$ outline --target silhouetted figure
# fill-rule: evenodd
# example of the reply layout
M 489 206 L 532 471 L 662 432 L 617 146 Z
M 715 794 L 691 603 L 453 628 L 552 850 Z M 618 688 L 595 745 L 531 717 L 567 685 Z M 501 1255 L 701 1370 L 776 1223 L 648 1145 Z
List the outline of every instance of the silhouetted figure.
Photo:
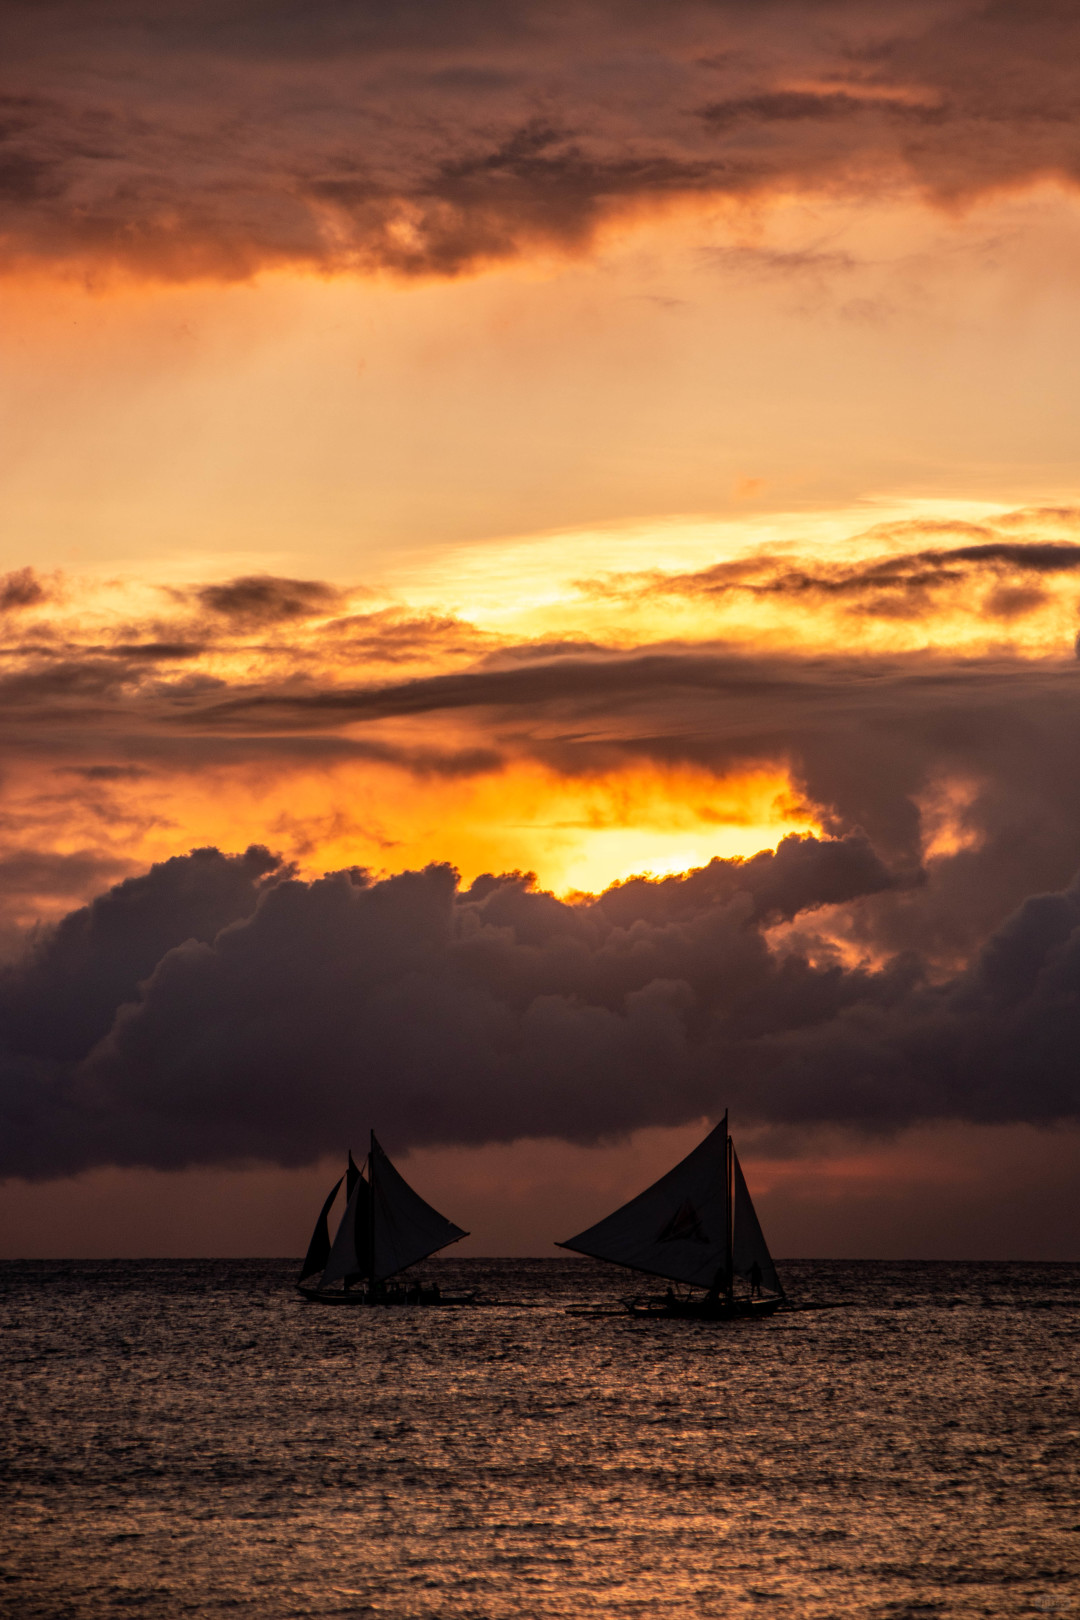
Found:
M 725 1267 L 721 1266 L 717 1270 L 712 1283 L 705 1297 L 711 1302 L 715 1302 L 719 1300 L 722 1294 L 726 1294 L 728 1281 L 727 1274 Z
M 757 1297 L 761 1297 L 762 1291 L 762 1274 L 760 1266 L 756 1260 L 752 1264 L 749 1275 L 750 1294 L 752 1298 Z

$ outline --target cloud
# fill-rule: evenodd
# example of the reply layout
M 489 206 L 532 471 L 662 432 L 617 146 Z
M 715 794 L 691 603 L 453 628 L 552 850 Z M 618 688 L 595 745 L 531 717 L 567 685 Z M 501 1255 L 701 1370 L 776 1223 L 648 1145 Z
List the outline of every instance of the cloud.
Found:
M 109 656 L 131 660 L 145 660 L 152 663 L 191 659 L 199 656 L 204 648 L 197 643 L 149 641 L 140 643 L 120 642 L 110 647 L 99 649 Z
M 386 608 L 362 614 L 352 614 L 330 621 L 325 630 L 340 658 L 368 664 L 408 664 L 435 658 L 444 659 L 457 656 L 475 656 L 489 646 L 495 638 L 451 614 L 434 612 L 412 613 L 400 608 Z
M 836 1124 L 875 1131 L 933 1119 L 1046 1123 L 1080 1114 L 1075 1061 L 1080 983 L 1080 885 L 1026 900 L 965 972 L 935 985 L 909 954 L 874 969 L 815 962 L 797 948 L 770 946 L 770 924 L 892 889 L 896 882 L 861 836 L 835 840 L 793 837 L 749 862 L 718 861 L 680 878 L 620 885 L 594 901 L 561 902 L 516 874 L 481 879 L 462 892 L 450 867 L 433 867 L 373 883 L 352 871 L 305 884 L 280 872 L 263 850 L 228 859 L 212 849 L 166 863 L 66 919 L 3 985 L 6 1033 L 0 1167 L 6 1176 L 52 1176 L 106 1163 L 170 1167 L 253 1160 L 296 1166 L 337 1150 L 373 1120 L 397 1147 L 549 1136 L 587 1143 L 648 1125 L 681 1123 L 730 1104 L 747 1123 Z
M 685 573 L 650 572 L 581 582 L 583 591 L 597 597 L 681 597 L 713 600 L 734 596 L 847 601 L 855 612 L 886 617 L 926 610 L 933 596 L 962 590 L 967 609 L 1009 619 L 1042 606 L 1049 598 L 1032 580 L 1064 578 L 1080 573 L 1080 543 L 1069 540 L 1010 540 L 1000 538 L 997 529 L 1007 529 L 1020 514 L 1007 514 L 1006 518 L 984 524 L 919 522 L 889 526 L 875 533 L 894 542 L 886 554 L 852 563 L 821 560 L 803 564 L 780 552 L 760 552 Z M 969 537 L 967 544 L 900 550 L 896 543 L 917 538 L 926 532 Z M 1080 512 L 1070 509 L 1055 513 L 1055 522 L 1075 528 Z M 989 594 L 973 601 L 969 588 L 986 582 Z M 1043 514 L 1028 514 L 1036 523 Z
M 995 529 L 949 529 L 950 544 L 927 545 L 928 525 L 894 533 L 890 547 L 861 561 L 801 566 L 786 553 L 735 559 L 690 575 L 630 577 L 609 587 L 628 596 L 668 592 L 773 604 L 785 611 L 783 646 L 703 640 L 615 646 L 588 639 L 515 643 L 446 615 L 391 608 L 323 617 L 338 588 L 317 581 L 235 580 L 187 592 L 174 619 L 135 617 L 125 596 L 114 619 L 70 583 L 67 616 L 9 639 L 0 664 L 0 733 L 8 766 L 82 773 L 86 785 L 135 785 L 138 771 L 199 773 L 264 761 L 278 770 L 351 759 L 395 766 L 421 777 L 482 775 L 528 759 L 567 777 L 618 771 L 637 762 L 717 772 L 781 763 L 838 832 L 862 825 L 891 860 L 918 864 L 922 828 L 916 803 L 932 781 L 954 776 L 980 781 L 978 816 L 1011 802 L 1008 821 L 1036 824 L 1056 864 L 1020 873 L 1003 824 L 998 855 L 1008 909 L 1034 884 L 1063 882 L 1080 856 L 1066 829 L 1080 809 L 1068 751 L 1047 741 L 1067 734 L 1075 703 L 1074 592 L 1080 549 L 1072 540 L 1003 538 Z M 897 600 L 921 615 L 929 645 L 906 654 L 840 650 L 790 645 L 807 620 L 805 603 L 823 600 L 880 619 Z M 1020 658 L 1000 639 L 971 656 L 934 649 L 935 591 L 951 614 L 966 609 L 1000 638 L 1035 615 L 1052 612 L 1051 639 Z
M 64 854 L 46 850 L 7 847 L 0 856 L 0 895 L 5 898 L 29 896 L 39 900 L 45 896 L 58 896 L 68 900 L 91 886 L 98 886 L 123 870 L 124 863 L 91 850 L 78 851 Z
M 235 827 L 317 870 L 359 859 L 402 866 L 457 855 L 472 875 L 484 861 L 541 865 L 569 827 L 571 842 L 626 825 L 624 783 L 635 807 L 688 863 L 713 850 L 709 828 L 737 823 L 738 779 L 764 770 L 808 809 L 802 822 L 841 837 L 861 828 L 892 871 L 913 879 L 926 865 L 931 881 L 865 896 L 854 909 L 837 901 L 829 937 L 874 962 L 914 949 L 938 973 L 954 971 L 1029 893 L 1061 888 L 1080 864 L 1080 755 L 1075 746 L 1076 513 L 1003 514 L 978 525 L 897 525 L 857 537 L 844 559 L 803 566 L 789 551 L 739 558 L 673 580 L 671 589 L 735 594 L 744 639 L 636 642 L 631 630 L 621 645 L 584 637 L 516 642 L 446 615 L 399 606 L 259 622 L 212 613 L 196 588 L 166 593 L 108 596 L 70 579 L 46 626 L 10 629 L 0 662 L 0 729 L 5 775 L 0 794 L 0 856 L 92 854 L 108 879 L 186 845 L 219 841 Z M 821 601 L 891 625 L 878 603 L 886 594 L 915 604 L 926 645 L 910 652 L 880 652 L 833 625 L 800 651 L 798 637 Z M 0 888 L 0 914 L 19 928 L 99 886 L 88 868 L 80 890 Z M 984 640 L 970 653 L 946 651 L 962 609 L 978 620 Z M 651 574 L 614 583 L 630 600 L 667 586 Z M 1034 622 L 1044 628 L 1022 656 L 1008 639 Z M 603 874 L 649 864 L 641 843 Z M 686 855 L 669 842 L 677 824 L 697 828 Z M 759 637 L 747 603 L 762 604 L 775 619 Z M 953 584 L 914 589 L 927 576 L 958 576 Z M 484 856 L 486 827 L 503 853 Z M 691 818 L 672 820 L 673 794 Z
M 0 609 L 5 588 L 11 609 L 0 654 L 0 729 L 10 739 L 39 725 L 57 738 L 69 726 L 68 743 L 77 744 L 76 729 L 87 742 L 95 727 L 105 733 L 134 727 L 146 735 L 215 695 L 258 694 L 270 689 L 301 691 L 334 683 L 344 670 L 364 670 L 370 678 L 382 665 L 403 672 L 468 660 L 498 644 L 499 639 L 444 611 L 413 611 L 400 603 L 349 612 L 354 599 L 371 593 L 323 582 L 254 574 L 188 588 L 162 587 L 146 596 L 120 580 L 106 585 L 68 580 L 62 604 L 57 603 L 29 568 L 0 579 Z M 34 613 L 24 622 L 14 610 L 53 603 L 49 618 Z M 153 611 L 162 594 L 170 605 L 167 612 Z M 430 763 L 440 750 L 420 747 Z
M 66 583 L 63 604 L 28 567 L 0 579 L 0 611 L 54 603 L 50 616 L 32 615 L 27 623 L 9 619 L 0 658 L 0 677 L 42 685 L 107 683 L 146 686 L 157 678 L 154 666 L 240 653 L 248 659 L 255 652 L 279 672 L 328 668 L 350 661 L 367 665 L 420 665 L 458 654 L 476 654 L 492 646 L 497 639 L 446 611 L 413 610 L 400 603 L 354 610 L 355 599 L 373 595 L 362 587 L 344 587 L 322 580 L 301 580 L 264 574 L 244 576 L 188 587 L 158 586 L 151 595 L 169 602 L 166 612 L 149 610 L 145 594 L 124 580 L 103 584 L 72 579 Z M 106 658 L 126 664 L 126 670 L 107 672 Z
M 1077 181 L 1077 109 L 1070 67 L 1080 45 L 1080 19 L 1054 0 L 920 0 L 906 6 L 796 0 L 783 8 L 744 0 L 675 0 L 661 11 L 627 0 L 592 0 L 568 8 L 503 0 L 392 6 L 361 0 L 345 10 L 283 0 L 272 12 L 243 0 L 172 0 L 148 13 L 139 0 L 90 9 L 71 0 L 5 8 L 7 90 L 0 107 L 0 177 L 7 263 L 72 262 L 168 278 L 243 277 L 272 265 L 446 276 L 537 249 L 581 251 L 608 217 L 685 196 L 746 198 L 826 187 L 870 194 L 906 182 L 941 204 L 1049 177 Z
M 280 866 L 265 849 L 254 847 L 241 856 L 224 856 L 215 849 L 205 849 L 155 865 L 149 873 L 128 879 L 65 918 L 30 947 L 23 961 L 6 969 L 0 979 L 0 996 L 6 1037 L 15 1047 L 40 1057 L 64 1059 L 81 1056 L 110 1029 L 119 1005 L 136 997 L 139 986 L 169 949 L 186 941 L 211 941 L 225 926 L 253 912 L 262 882 Z
M 49 599 L 51 592 L 32 567 L 27 566 L 0 576 L 0 612 L 6 613 L 40 605 Z
M 98 764 L 95 765 L 60 767 L 61 773 L 82 778 L 89 782 L 101 781 L 108 782 L 137 781 L 145 778 L 152 773 L 140 766 L 125 766 L 114 764 Z
M 266 575 L 239 577 L 225 583 L 204 586 L 197 591 L 197 599 L 212 613 L 244 625 L 257 625 L 327 616 L 341 608 L 345 593 L 321 581 L 287 579 Z
M 260 847 L 229 857 L 210 847 L 154 866 L 38 933 L 0 976 L 0 1052 L 8 1174 L 47 1175 L 99 1163 L 309 1162 L 375 1118 L 400 1145 L 560 1134 L 575 1140 L 697 1117 L 726 1099 L 745 1117 L 794 1128 L 802 1121 L 878 1129 L 934 1118 L 1045 1121 L 1075 1113 L 1067 1064 L 1080 897 L 1080 753 L 1075 744 L 1077 667 L 1068 645 L 1023 658 L 1000 643 L 971 657 L 931 650 L 889 655 L 708 641 L 618 646 L 583 637 L 510 643 L 443 615 L 397 607 L 342 614 L 332 586 L 260 578 L 217 609 L 200 588 L 168 595 L 172 616 L 139 615 L 126 595 L 111 618 L 99 596 L 85 604 L 74 581 L 45 628 L 10 629 L 0 672 L 5 773 L 0 809 L 0 903 L 20 923 L 131 871 L 146 824 L 167 850 L 183 838 L 185 791 L 213 800 L 212 838 L 237 821 L 229 786 L 248 772 L 260 804 L 270 780 L 279 796 L 249 836 L 285 841 L 293 859 L 348 865 L 351 842 L 379 861 L 420 796 L 455 853 L 454 797 L 486 775 L 499 817 L 543 781 L 618 784 L 636 773 L 680 780 L 701 826 L 709 826 L 709 786 L 767 766 L 804 798 L 826 837 L 786 839 L 773 852 L 567 902 L 512 876 L 460 886 L 446 866 L 374 882 L 354 869 L 304 883 Z M 1045 592 L 1072 618 L 1075 513 L 877 530 L 842 560 L 804 568 L 787 552 L 730 561 L 676 581 L 677 590 L 782 586 L 757 597 L 800 614 L 814 597 L 859 604 L 883 593 L 957 592 L 1009 621 L 1026 592 Z M 352 774 L 336 798 L 329 771 L 345 764 Z M 367 784 L 396 772 L 386 799 Z M 619 588 L 652 591 L 654 575 Z

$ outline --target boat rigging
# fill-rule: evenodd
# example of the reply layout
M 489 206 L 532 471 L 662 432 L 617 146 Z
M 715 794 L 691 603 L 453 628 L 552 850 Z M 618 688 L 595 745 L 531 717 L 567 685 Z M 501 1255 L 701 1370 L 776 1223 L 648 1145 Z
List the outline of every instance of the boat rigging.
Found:
M 626 1302 L 634 1315 L 691 1317 L 715 1320 L 764 1317 L 787 1303 L 728 1130 L 728 1114 L 695 1149 L 654 1184 L 596 1224 L 562 1243 L 561 1247 L 669 1281 L 666 1295 L 638 1297 Z
M 355 1164 L 350 1150 L 346 1173 L 335 1184 L 324 1202 L 296 1285 L 306 1299 L 325 1305 L 456 1305 L 472 1303 L 473 1296 L 446 1296 L 436 1284 L 392 1284 L 392 1280 L 412 1265 L 469 1235 L 423 1200 L 396 1169 L 372 1132 L 365 1171 Z M 346 1205 L 332 1241 L 330 1236 L 329 1217 L 343 1181 L 346 1185 Z

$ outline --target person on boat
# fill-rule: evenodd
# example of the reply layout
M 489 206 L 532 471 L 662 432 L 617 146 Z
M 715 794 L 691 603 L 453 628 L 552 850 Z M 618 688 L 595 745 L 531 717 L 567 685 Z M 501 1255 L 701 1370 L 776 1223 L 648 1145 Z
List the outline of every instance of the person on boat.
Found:
M 677 1301 L 677 1297 L 671 1283 L 666 1288 L 665 1301 L 666 1306 L 669 1310 L 675 1307 Z
M 758 1262 L 755 1259 L 750 1268 L 749 1276 L 750 1298 L 760 1298 L 762 1294 L 762 1271 Z
M 718 1302 L 722 1295 L 726 1295 L 728 1291 L 728 1281 L 727 1272 L 725 1266 L 719 1266 L 706 1296 L 707 1301 L 714 1303 Z

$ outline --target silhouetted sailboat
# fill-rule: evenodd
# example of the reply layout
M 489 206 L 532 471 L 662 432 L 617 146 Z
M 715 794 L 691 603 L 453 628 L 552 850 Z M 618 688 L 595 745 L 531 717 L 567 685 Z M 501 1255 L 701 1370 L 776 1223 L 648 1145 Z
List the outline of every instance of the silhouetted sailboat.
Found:
M 326 1304 L 373 1305 L 410 1304 L 435 1305 L 469 1303 L 473 1296 L 444 1296 L 437 1285 L 390 1283 L 408 1267 L 468 1235 L 425 1202 L 400 1175 L 372 1133 L 365 1173 L 355 1165 L 350 1151 L 346 1174 L 334 1185 L 321 1211 L 296 1285 L 307 1299 Z M 346 1184 L 346 1204 L 334 1238 L 330 1238 L 329 1217 L 343 1180 Z
M 668 1280 L 667 1295 L 630 1300 L 627 1307 L 635 1314 L 726 1319 L 769 1315 L 786 1301 L 728 1130 L 727 1113 L 719 1125 L 683 1160 L 651 1186 L 604 1219 L 558 1246 Z

